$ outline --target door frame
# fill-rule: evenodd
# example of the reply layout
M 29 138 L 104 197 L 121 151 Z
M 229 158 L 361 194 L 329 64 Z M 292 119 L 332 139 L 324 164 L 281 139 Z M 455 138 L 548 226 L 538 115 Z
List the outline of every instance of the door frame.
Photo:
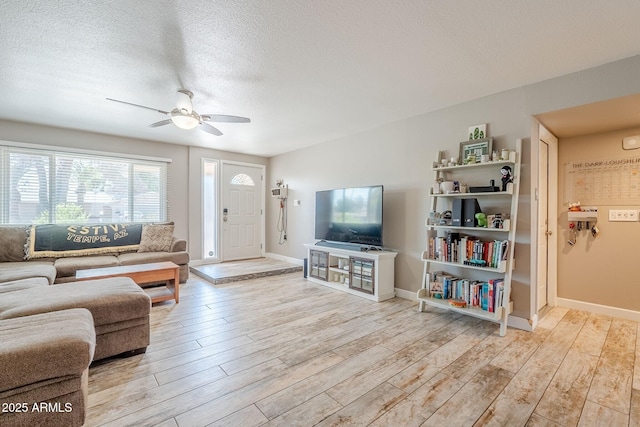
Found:
M 537 255 L 539 222 L 538 207 L 538 190 L 540 183 L 540 163 L 539 159 L 540 139 L 544 140 L 549 145 L 548 162 L 548 188 L 552 191 L 548 191 L 548 230 L 552 234 L 548 237 L 547 248 L 547 262 L 548 286 L 547 306 L 555 306 L 557 302 L 557 280 L 558 210 L 558 173 L 559 169 L 558 162 L 558 139 L 536 119 L 532 117 L 531 130 L 531 193 L 532 197 L 531 210 L 531 225 L 530 229 L 531 249 L 530 274 L 531 278 L 530 287 L 530 309 L 532 325 L 534 329 L 538 319 L 537 301 L 538 283 L 538 253 Z M 554 187 L 557 191 L 553 192 Z
M 222 246 L 220 242 L 221 231 L 220 224 L 221 224 L 220 217 L 219 208 L 221 201 L 221 189 L 220 185 L 221 177 L 221 167 L 222 161 L 218 159 L 206 157 L 202 157 L 201 160 L 200 181 L 201 191 L 201 202 L 204 201 L 205 193 L 205 187 L 203 183 L 204 175 L 205 162 L 211 162 L 216 164 L 215 183 L 215 197 L 214 201 L 216 213 L 216 216 L 214 224 L 214 233 L 216 237 L 214 244 L 216 257 L 208 258 L 205 262 L 205 245 L 204 238 L 202 238 L 201 245 L 201 262 L 209 264 L 213 264 L 221 262 L 221 248 Z M 204 215 L 204 205 L 203 202 L 201 203 L 200 220 L 201 232 L 204 233 L 204 224 L 205 220 Z
M 223 199 L 227 184 L 224 180 L 224 168 L 229 165 L 253 167 L 261 169 L 261 181 L 259 185 L 261 193 L 261 201 L 260 205 L 261 213 L 261 231 L 260 235 L 261 245 L 261 256 L 264 257 L 266 252 L 266 196 L 266 166 L 261 164 L 257 164 L 245 162 L 229 161 L 222 160 L 220 163 L 220 189 L 218 209 L 222 209 L 223 203 Z M 225 257 L 223 239 L 223 216 L 220 211 L 218 214 L 218 225 L 220 232 L 219 236 L 220 252 L 220 261 L 224 263 Z
M 547 142 L 548 138 L 542 136 L 539 138 L 538 161 L 539 161 L 538 190 L 535 199 L 537 201 L 538 219 L 536 225 L 538 229 L 538 241 L 535 249 L 538 255 L 538 264 L 537 269 L 538 279 L 536 285 L 538 290 L 536 294 L 536 310 L 538 313 L 546 306 L 550 306 L 549 293 L 549 253 L 550 229 L 549 224 L 550 220 L 549 215 L 549 174 L 550 168 L 549 153 L 552 148 Z M 542 128 L 540 134 L 545 133 Z

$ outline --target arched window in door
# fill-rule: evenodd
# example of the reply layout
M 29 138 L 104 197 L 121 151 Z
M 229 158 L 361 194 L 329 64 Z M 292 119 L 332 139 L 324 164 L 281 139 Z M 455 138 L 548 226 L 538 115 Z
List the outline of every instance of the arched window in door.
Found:
M 229 183 L 236 185 L 255 186 L 254 180 L 249 176 L 249 175 L 242 173 L 234 175 Z

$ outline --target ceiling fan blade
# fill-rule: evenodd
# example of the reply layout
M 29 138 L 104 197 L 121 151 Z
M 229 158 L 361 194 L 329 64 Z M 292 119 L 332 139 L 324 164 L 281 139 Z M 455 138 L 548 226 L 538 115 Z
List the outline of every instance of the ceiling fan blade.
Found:
M 205 131 L 206 132 L 217 136 L 221 136 L 223 135 L 221 131 L 213 126 L 207 123 L 202 122 L 204 123 L 201 123 L 201 130 Z
M 171 119 L 167 119 L 165 120 L 159 121 L 148 125 L 148 127 L 153 128 L 162 126 L 173 123 Z
M 111 101 L 129 105 L 146 109 L 158 112 L 165 115 L 169 114 L 169 112 L 141 105 L 128 102 L 110 98 L 106 98 L 106 99 Z
M 211 114 L 200 115 L 203 121 L 221 122 L 228 123 L 248 123 L 252 120 L 248 119 L 250 118 L 229 115 Z
M 192 105 L 192 101 L 193 93 L 189 91 L 181 89 L 177 91 L 176 96 L 176 108 L 184 112 L 190 115 L 193 109 Z

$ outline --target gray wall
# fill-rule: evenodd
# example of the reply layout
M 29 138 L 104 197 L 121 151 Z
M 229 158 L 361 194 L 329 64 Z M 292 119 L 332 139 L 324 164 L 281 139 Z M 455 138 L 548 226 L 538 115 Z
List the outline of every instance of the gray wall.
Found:
M 431 167 L 440 150 L 444 150 L 447 157 L 458 156 L 460 142 L 465 140 L 468 126 L 479 123 L 489 123 L 489 133 L 494 139 L 494 147 L 515 149 L 516 138 L 527 138 L 530 123 L 523 120 L 519 93 L 514 91 L 499 94 L 456 107 L 386 125 L 373 130 L 272 158 L 269 167 L 271 182 L 282 178 L 289 186 L 289 202 L 288 241 L 283 245 L 277 245 L 277 233 L 273 224 L 268 227 L 267 251 L 300 259 L 306 257 L 303 243 L 314 243 L 314 225 L 315 191 L 342 187 L 384 184 L 384 246 L 398 252 L 395 265 L 395 287 L 409 291 L 418 290 L 421 280 L 423 264 L 420 259 L 426 243 L 424 221 L 430 208 L 428 192 L 434 177 Z M 528 246 L 515 248 L 518 257 L 528 254 Z M 528 277 L 527 257 L 523 263 L 523 281 Z M 302 201 L 299 207 L 292 206 L 294 198 Z M 497 168 L 494 178 L 499 182 L 500 172 Z M 277 207 L 271 206 L 270 213 L 273 218 Z M 523 282 L 526 288 L 523 293 L 528 293 L 528 282 Z M 528 228 L 528 223 L 520 224 L 521 229 Z M 521 193 L 529 194 L 528 188 Z M 528 314 L 528 305 L 523 310 Z
M 429 211 L 428 192 L 434 176 L 429 169 L 439 150 L 446 150 L 450 155 L 458 153 L 459 142 L 466 139 L 467 126 L 487 122 L 496 147 L 514 147 L 517 138 L 523 138 L 523 157 L 516 252 L 516 269 L 513 276 L 514 315 L 530 318 L 531 207 L 530 151 L 531 115 L 542 113 L 640 92 L 640 55 L 626 60 L 505 92 L 386 125 L 364 132 L 271 158 L 268 173 L 271 185 L 279 178 L 289 184 L 290 194 L 287 242 L 279 246 L 275 226 L 277 204 L 273 200 L 268 204 L 267 251 L 298 259 L 305 258 L 304 243 L 314 242 L 314 191 L 330 188 L 378 184 L 385 185 L 384 228 L 384 246 L 399 252 L 396 262 L 396 288 L 415 292 L 420 285 L 423 264 L 420 258 L 426 242 L 424 220 Z M 302 201 L 299 207 L 292 206 L 294 198 Z

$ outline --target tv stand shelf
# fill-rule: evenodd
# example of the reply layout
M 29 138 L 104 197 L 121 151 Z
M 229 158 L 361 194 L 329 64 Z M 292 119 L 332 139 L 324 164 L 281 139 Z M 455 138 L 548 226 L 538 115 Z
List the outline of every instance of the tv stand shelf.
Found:
M 307 279 L 313 282 L 378 302 L 395 297 L 394 276 L 394 259 L 398 253 L 380 250 L 370 251 L 354 250 L 328 245 L 305 244 L 308 254 L 308 275 Z

